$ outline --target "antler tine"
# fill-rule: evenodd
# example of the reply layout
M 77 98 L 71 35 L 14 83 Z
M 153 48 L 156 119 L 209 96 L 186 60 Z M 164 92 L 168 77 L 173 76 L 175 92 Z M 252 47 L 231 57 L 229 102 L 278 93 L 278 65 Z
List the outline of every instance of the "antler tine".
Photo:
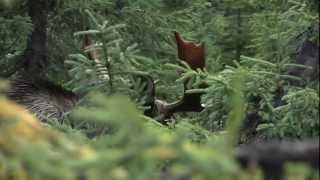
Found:
M 89 50 L 89 54 L 90 58 L 94 61 L 97 68 L 99 74 L 99 78 L 100 78 L 103 80 L 109 80 L 108 71 L 107 69 L 102 62 L 102 59 L 105 57 L 101 47 L 94 47 L 98 45 L 90 38 L 88 34 L 85 34 L 84 37 L 83 47 L 85 50 Z M 92 48 L 94 49 L 91 49 Z
M 144 111 L 144 115 L 151 117 L 154 117 L 156 113 L 155 111 L 157 110 L 155 100 L 156 102 L 155 93 L 155 84 L 153 79 L 150 75 L 144 74 L 138 74 L 137 76 L 145 80 L 146 80 L 146 86 L 144 87 L 145 95 L 145 101 L 143 105 L 149 108 Z
M 85 34 L 84 37 L 83 43 L 83 47 L 81 48 L 86 49 L 89 47 L 89 46 L 93 44 L 91 39 L 90 39 L 88 34 Z

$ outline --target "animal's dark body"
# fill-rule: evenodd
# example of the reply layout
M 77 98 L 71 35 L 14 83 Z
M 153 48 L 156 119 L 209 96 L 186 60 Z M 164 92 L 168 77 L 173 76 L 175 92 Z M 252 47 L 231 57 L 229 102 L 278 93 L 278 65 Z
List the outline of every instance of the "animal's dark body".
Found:
M 319 81 L 319 45 L 317 41 L 312 41 L 305 39 L 302 44 L 297 51 L 296 55 L 294 58 L 293 63 L 304 66 L 306 67 L 293 66 L 289 68 L 286 74 L 302 79 L 302 81 L 291 80 L 290 79 L 288 83 L 292 86 L 301 86 L 301 87 L 305 86 L 307 82 L 312 81 Z M 261 141 L 255 137 L 259 137 L 257 135 L 256 128 L 262 120 L 262 118 L 257 111 L 255 111 L 248 113 L 246 118 L 246 122 L 243 127 L 243 130 L 246 131 L 247 135 L 254 137 L 254 141 Z M 287 93 L 284 88 L 284 81 L 278 82 L 276 90 L 274 92 L 274 97 L 273 106 L 276 107 L 282 106 L 287 103 L 282 99 Z M 257 109 L 261 99 L 261 97 L 254 97 L 251 102 Z
M 19 73 L 12 77 L 10 83 L 10 88 L 8 92 L 8 97 L 12 100 L 22 105 L 27 109 L 34 114 L 41 120 L 48 118 L 54 118 L 61 119 L 64 114 L 72 109 L 75 105 L 78 100 L 79 99 L 77 95 L 70 91 L 66 90 L 59 86 L 47 80 L 42 79 L 39 77 L 29 77 L 24 73 Z
M 49 81 L 45 76 L 46 69 L 48 65 L 48 44 L 47 39 L 48 19 L 48 15 L 51 8 L 49 1 L 37 0 L 28 0 L 26 3 L 28 10 L 28 14 L 32 20 L 33 30 L 28 39 L 27 46 L 16 66 L 17 73 L 10 78 L 10 88 L 8 92 L 8 97 L 18 103 L 24 106 L 42 120 L 47 117 L 60 119 L 64 113 L 69 111 L 75 104 L 78 98 L 75 94 Z
M 308 68 L 297 67 L 293 67 L 289 68 L 288 73 L 289 75 L 298 77 L 303 78 L 304 82 L 312 80 L 316 80 L 319 79 L 319 44 L 315 41 L 305 40 L 301 47 L 298 50 L 295 62 L 297 64 L 306 66 Z M 296 85 L 301 85 L 301 83 L 299 84 L 291 82 L 291 84 Z

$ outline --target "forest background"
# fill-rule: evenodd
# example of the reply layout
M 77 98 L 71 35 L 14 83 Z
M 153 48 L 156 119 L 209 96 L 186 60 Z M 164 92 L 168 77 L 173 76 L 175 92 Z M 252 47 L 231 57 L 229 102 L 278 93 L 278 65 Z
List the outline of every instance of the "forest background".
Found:
M 48 58 L 41 66 L 45 71 L 45 75 L 49 80 L 83 96 L 77 108 L 60 119 L 46 119 L 41 125 L 36 122 L 36 130 L 26 131 L 29 127 L 20 126 L 18 120 L 12 132 L 12 123 L 0 123 L 0 178 L 33 179 L 98 179 L 177 179 L 233 179 L 262 178 L 260 170 L 247 172 L 242 170 L 233 158 L 234 148 L 237 144 L 270 139 L 293 140 L 314 139 L 319 137 L 319 54 L 319 2 L 315 0 L 126 0 L 97 0 L 93 1 L 81 0 L 51 0 L 46 2 L 48 10 L 47 39 L 48 43 Z M 14 1 L 0 1 L 0 77 L 7 79 L 14 75 L 17 71 L 33 27 L 31 19 L 28 15 L 28 1 L 18 0 Z M 140 76 L 151 76 L 156 82 L 156 96 L 168 102 L 175 101 L 183 95 L 184 81 L 189 78 L 193 80 L 187 85 L 195 92 L 199 91 L 204 92 L 201 101 L 205 108 L 201 113 L 177 113 L 171 118 L 175 121 L 167 126 L 143 115 L 145 100 L 145 83 Z M 183 38 L 192 41 L 205 43 L 206 63 L 206 71 L 195 71 L 184 65 L 178 67 L 177 50 L 173 31 L 179 32 Z M 101 79 L 101 71 L 83 50 L 83 34 L 88 34 L 103 46 L 106 52 L 101 64 L 107 68 L 108 80 Z M 319 176 L 307 166 L 289 164 L 285 178 L 295 179 Z M 2 112 L 9 106 L 6 102 L 0 109 L 0 119 L 6 119 Z M 209 85 L 205 90 L 197 88 L 203 80 Z M 18 111 L 22 115 L 17 119 L 24 119 L 23 112 Z M 307 43 L 313 44 L 309 48 L 305 48 Z M 38 0 L 34 3 L 43 3 L 43 0 Z M 8 133 L 13 136 L 7 140 Z M 304 70 L 295 71 L 297 67 Z

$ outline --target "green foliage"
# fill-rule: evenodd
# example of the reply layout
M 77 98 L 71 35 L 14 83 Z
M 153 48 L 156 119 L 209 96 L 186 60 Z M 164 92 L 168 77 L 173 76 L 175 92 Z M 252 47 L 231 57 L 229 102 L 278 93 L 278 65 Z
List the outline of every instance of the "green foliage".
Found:
M 136 109 L 134 104 L 124 97 L 112 97 L 106 98 L 100 95 L 95 95 L 91 100 L 93 106 L 79 109 L 72 114 L 76 119 L 96 122 L 103 126 L 113 127 L 114 131 L 110 133 L 98 135 L 95 140 L 90 142 L 74 131 L 67 134 L 70 137 L 64 137 L 60 134 L 55 134 L 52 130 L 44 129 L 38 133 L 40 140 L 33 143 L 28 142 L 28 139 L 20 139 L 21 143 L 14 144 L 14 147 L 19 147 L 19 151 L 13 151 L 10 156 L 2 156 L 2 165 L 5 169 L 5 174 L 15 177 L 24 177 L 32 179 L 41 179 L 45 178 L 56 179 L 73 179 L 81 176 L 83 177 L 101 179 L 107 176 L 116 179 L 151 179 L 156 178 L 162 174 L 161 167 L 166 167 L 166 176 L 176 178 L 187 176 L 191 178 L 211 179 L 215 177 L 228 178 L 232 174 L 240 172 L 236 165 L 230 157 L 225 155 L 223 137 L 216 137 L 200 129 L 194 129 L 194 127 L 188 124 L 181 124 L 173 131 L 161 127 L 142 117 Z M 3 133 L 11 130 L 9 126 L 3 120 L 0 127 Z M 83 143 L 90 143 L 90 147 L 79 145 Z M 5 143 L 13 141 L 4 141 L 3 147 L 7 147 Z M 12 138 L 20 138 L 18 133 Z M 220 171 L 212 172 L 212 167 Z M 48 139 L 47 133 L 53 133 Z M 198 144 L 199 140 L 203 140 L 201 144 Z M 67 140 L 72 137 L 73 141 Z M 195 143 L 189 140 L 194 139 Z M 5 175 L 1 174 L 4 179 Z M 21 166 L 24 163 L 25 167 Z M 3 152 L 2 147 L 0 151 Z
M 319 23 L 319 15 L 313 13 L 309 11 L 310 7 L 307 6 L 307 2 L 303 1 L 282 1 L 284 2 L 275 3 L 273 4 L 274 10 L 267 9 L 263 12 L 254 14 L 250 22 L 251 26 L 251 30 L 255 37 L 253 40 L 254 44 L 249 47 L 256 48 L 257 53 L 256 56 L 263 59 L 279 64 L 290 61 L 290 56 L 297 48 L 301 46 L 302 40 L 308 38 L 312 38 L 319 39 L 318 33 L 319 29 L 317 25 L 315 25 Z M 316 28 L 311 37 L 306 37 L 308 29 Z M 268 3 L 269 9 L 270 7 Z
M 172 1 L 168 0 L 162 0 L 162 1 L 166 6 L 170 8 L 171 7 L 179 7 L 184 6 L 188 4 L 188 1 L 186 0 L 170 0 Z
M 151 75 L 157 81 L 157 96 L 171 101 L 176 100 L 181 94 L 183 77 L 178 77 L 174 70 L 165 64 L 173 64 L 176 60 L 176 52 L 171 31 L 180 31 L 187 40 L 206 41 L 207 67 L 209 73 L 200 75 L 191 71 L 187 71 L 184 77 L 193 76 L 190 86 L 197 89 L 197 83 L 204 79 L 209 81 L 210 86 L 203 100 L 207 107 L 200 117 L 189 118 L 210 130 L 223 130 L 227 119 L 228 107 L 228 98 L 232 91 L 230 87 L 231 78 L 229 65 L 234 66 L 233 60 L 240 61 L 241 65 L 248 71 L 245 81 L 245 96 L 248 102 L 246 111 L 257 110 L 267 124 L 276 122 L 279 118 L 278 111 L 273 111 L 274 92 L 277 87 L 277 81 L 293 79 L 284 75 L 289 65 L 293 63 L 292 56 L 306 38 L 317 39 L 319 30 L 317 25 L 319 21 L 318 12 L 314 10 L 315 1 L 293 1 L 209 1 L 203 0 L 189 1 L 93 1 L 57 1 L 49 17 L 49 44 L 50 52 L 49 57 L 51 64 L 48 74 L 54 81 L 63 82 L 70 81 L 64 85 L 82 94 L 98 88 L 107 94 L 111 94 L 115 92 L 129 95 L 141 105 L 141 90 L 144 85 L 142 81 L 133 74 L 144 72 Z M 15 8 L 7 9 L 2 12 L 1 29 L 6 30 L 1 32 L 1 76 L 7 76 L 13 73 L 15 61 L 11 57 L 19 54 L 23 51 L 27 37 L 31 30 L 30 19 L 25 16 L 8 16 L 20 12 L 25 12 L 24 2 L 17 0 Z M 82 51 L 82 36 L 74 37 L 73 32 L 88 30 L 87 33 L 91 34 L 96 42 L 101 44 L 106 54 L 102 63 L 107 67 L 112 79 L 108 81 L 101 80 L 94 61 L 88 59 Z M 251 99 L 257 97 L 263 99 L 258 104 L 252 103 Z M 63 76 L 66 71 L 65 64 L 69 70 L 69 76 Z M 317 90 L 317 82 L 314 83 L 310 88 Z M 291 87 L 286 85 L 285 89 L 290 91 Z M 64 59 L 70 60 L 63 64 Z
M 0 44 L 0 68 L 1 66 L 0 76 L 7 77 L 12 74 L 14 66 L 17 61 L 17 56 L 21 54 L 21 51 L 25 48 L 28 35 L 29 35 L 32 29 L 32 25 L 30 21 L 30 18 L 26 17 L 18 16 L 19 15 L 11 16 L 7 15 L 7 16 L 0 17 L 0 30 L 1 28 L 0 35 L 1 39 Z
M 16 134 L 7 141 L 5 137 L 11 126 L 1 121 L 8 119 L 0 116 L 0 180 L 9 177 L 36 179 L 80 179 L 84 177 L 91 179 L 156 179 L 162 177 L 177 179 L 181 178 L 194 179 L 262 179 L 258 170 L 251 174 L 247 174 L 239 169 L 231 155 L 233 146 L 242 138 L 241 129 L 247 120 L 245 116 L 255 111 L 261 117 L 261 121 L 255 129 L 260 136 L 271 138 L 319 138 L 319 81 L 307 82 L 305 87 L 296 87 L 289 84 L 289 80 L 302 81 L 299 77 L 287 76 L 288 66 L 293 66 L 295 54 L 305 39 L 319 39 L 319 22 L 318 1 L 290 0 L 277 1 L 273 0 L 218 0 L 177 0 L 173 1 L 165 0 L 100 0 L 96 1 L 78 0 L 56 0 L 49 14 L 48 39 L 50 64 L 48 75 L 54 81 L 65 86 L 82 95 L 91 94 L 80 101 L 81 105 L 63 121 L 49 120 L 39 135 L 42 143 L 35 143 Z M 7 77 L 15 71 L 16 57 L 23 51 L 32 27 L 30 18 L 26 14 L 25 1 L 16 1 L 15 6 L 0 12 L 0 76 Z M 142 115 L 145 91 L 145 77 L 156 79 L 156 96 L 169 102 L 176 100 L 183 95 L 183 82 L 188 79 L 188 93 L 203 92 L 202 101 L 206 109 L 200 113 L 181 113 L 176 115 L 177 124 L 169 128 L 162 126 L 155 121 Z M 185 64 L 177 65 L 177 54 L 172 31 L 179 31 L 186 40 L 206 42 L 206 59 L 207 69 L 194 71 Z M 289 167 L 288 178 L 304 177 L 310 173 L 308 169 L 300 167 Z M 103 53 L 100 65 L 108 71 L 101 71 L 96 62 L 88 57 L 88 53 L 101 49 Z M 83 37 L 88 34 L 97 44 L 84 51 L 83 47 Z M 283 104 L 277 107 L 275 102 L 280 100 L 276 93 L 280 84 L 286 93 L 282 98 Z M 204 82 L 209 85 L 207 89 L 197 89 Z M 13 147 L 8 153 L 3 150 L 8 147 Z M 109 76 L 105 80 L 101 75 Z M 110 96 L 122 93 L 122 96 Z
M 275 110 L 277 115 L 275 118 L 273 127 L 271 132 L 281 137 L 294 137 L 301 138 L 319 136 L 319 127 L 320 127 L 318 119 L 319 119 L 319 95 L 317 90 L 306 88 L 308 89 L 304 89 L 293 91 L 288 93 L 284 98 L 288 104 L 280 107 Z

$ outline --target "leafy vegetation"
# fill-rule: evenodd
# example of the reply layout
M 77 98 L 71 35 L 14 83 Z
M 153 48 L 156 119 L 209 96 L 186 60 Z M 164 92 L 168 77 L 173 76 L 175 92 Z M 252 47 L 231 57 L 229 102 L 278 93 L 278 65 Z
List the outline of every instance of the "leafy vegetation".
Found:
M 47 0 L 48 12 L 48 65 L 45 72 L 46 78 L 80 95 L 81 99 L 76 108 L 61 119 L 49 119 L 45 122 L 40 122 L 18 105 L 5 98 L 5 86 L 3 82 L 17 72 L 23 61 L 23 53 L 26 48 L 29 36 L 34 28 L 27 12 L 27 0 L 0 1 L 0 77 L 4 78 L 0 83 L 0 173 L 0 179 L 177 179 L 263 179 L 263 173 L 253 166 L 254 171 L 243 171 L 235 159 L 235 148 L 238 144 L 269 139 L 292 139 L 299 140 L 319 137 L 319 75 L 315 78 L 307 73 L 293 74 L 289 73 L 292 68 L 302 68 L 304 73 L 309 69 L 312 75 L 318 73 L 312 63 L 319 62 L 314 55 L 304 58 L 303 46 L 307 42 L 312 42 L 319 48 L 319 22 L 318 1 L 312 0 L 249 0 L 218 0 L 173 0 L 98 0 L 94 1 L 76 0 Z M 156 97 L 172 103 L 183 95 L 184 86 L 188 87 L 187 93 L 203 92 L 201 101 L 205 108 L 201 113 L 190 112 L 175 114 L 170 124 L 166 126 L 149 117 L 143 115 L 143 110 L 151 108 L 145 105 L 148 100 L 145 77 L 155 79 Z M 205 42 L 206 58 L 206 70 L 194 70 L 186 63 L 178 65 L 177 48 L 174 39 L 173 31 L 180 32 L 185 39 L 196 42 Z M 285 179 L 293 179 L 320 178 L 308 165 L 290 164 L 286 169 Z M 88 36 L 93 42 L 89 48 L 84 42 Z M 97 62 L 91 55 L 96 52 L 100 54 Z M 209 88 L 199 89 L 199 85 L 205 82 Z M 296 64 L 299 58 L 303 59 L 304 63 Z

